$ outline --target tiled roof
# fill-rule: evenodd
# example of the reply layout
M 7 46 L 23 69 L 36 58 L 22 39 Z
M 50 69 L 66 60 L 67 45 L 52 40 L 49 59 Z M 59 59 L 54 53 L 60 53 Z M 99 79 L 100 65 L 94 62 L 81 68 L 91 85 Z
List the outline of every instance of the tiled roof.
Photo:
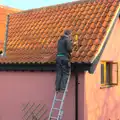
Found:
M 8 7 L 6 6 L 0 5 L 0 50 L 3 50 L 3 46 L 5 33 L 6 21 L 6 17 L 7 15 L 13 13 L 21 11 L 20 10 L 13 8 Z
M 0 44 L 0 51 L 3 51 L 3 45 L 4 43 L 1 39 Z
M 98 52 L 102 44 L 105 40 L 105 37 L 109 30 L 112 23 L 119 8 L 119 0 L 108 0 L 110 1 L 98 2 L 80 2 L 80 1 L 63 4 L 54 6 L 46 7 L 38 9 L 34 9 L 10 15 L 9 20 L 8 32 L 8 36 L 6 52 L 6 57 L 0 59 L 1 64 L 2 63 L 39 63 L 54 62 L 56 57 L 56 52 L 57 42 L 60 37 L 63 33 L 64 28 L 70 28 L 73 32 L 73 38 L 77 33 L 79 38 L 78 42 L 78 46 L 75 46 L 72 53 L 72 62 L 83 62 L 87 63 L 91 62 Z

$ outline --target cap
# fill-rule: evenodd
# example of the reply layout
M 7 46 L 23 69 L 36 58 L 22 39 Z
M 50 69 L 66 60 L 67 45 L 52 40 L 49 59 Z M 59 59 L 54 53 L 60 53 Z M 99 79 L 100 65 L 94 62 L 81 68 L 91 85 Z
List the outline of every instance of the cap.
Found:
M 65 30 L 64 33 L 66 35 L 68 35 L 72 33 L 72 31 L 70 30 Z

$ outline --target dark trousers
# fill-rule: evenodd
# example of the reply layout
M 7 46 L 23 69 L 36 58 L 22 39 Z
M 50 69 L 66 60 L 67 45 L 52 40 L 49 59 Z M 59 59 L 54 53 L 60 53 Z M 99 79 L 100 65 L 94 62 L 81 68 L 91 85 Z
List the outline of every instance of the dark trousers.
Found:
M 66 60 L 66 57 L 62 56 L 58 56 L 56 59 L 56 91 L 58 91 L 65 90 L 65 89 L 67 82 L 69 74 L 70 69 L 71 67 L 70 62 L 67 58 Z

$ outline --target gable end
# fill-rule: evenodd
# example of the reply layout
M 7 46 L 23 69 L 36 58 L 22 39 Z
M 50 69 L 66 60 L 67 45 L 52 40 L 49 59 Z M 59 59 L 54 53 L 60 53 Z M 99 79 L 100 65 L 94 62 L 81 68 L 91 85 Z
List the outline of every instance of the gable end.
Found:
M 95 70 L 99 61 L 106 46 L 110 36 L 113 30 L 115 24 L 118 18 L 119 20 L 120 16 L 120 9 L 118 9 L 118 12 L 117 10 L 116 15 L 112 22 L 110 27 L 108 33 L 107 32 L 105 39 L 107 40 L 104 40 L 103 45 L 102 45 L 100 50 L 96 57 L 93 59 L 91 67 L 89 72 L 92 73 L 94 73 Z

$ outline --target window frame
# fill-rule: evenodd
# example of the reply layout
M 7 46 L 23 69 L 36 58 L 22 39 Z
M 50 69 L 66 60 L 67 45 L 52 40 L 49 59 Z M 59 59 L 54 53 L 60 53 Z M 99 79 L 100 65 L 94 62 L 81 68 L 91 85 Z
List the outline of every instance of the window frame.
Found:
M 104 82 L 102 83 L 102 77 L 101 78 L 100 80 L 101 81 L 100 83 L 101 83 L 101 86 L 107 86 L 108 85 L 109 86 L 109 85 L 118 85 L 118 80 L 119 80 L 119 66 L 118 66 L 118 62 L 115 62 L 115 61 L 101 61 L 101 64 L 100 65 L 102 65 L 103 64 L 104 67 L 103 69 L 105 70 L 103 71 L 104 80 L 103 80 Z M 113 78 L 112 78 L 112 66 L 115 64 L 117 65 L 117 71 L 116 71 L 117 73 L 116 74 L 117 74 L 117 80 L 116 80 L 117 82 L 116 83 L 113 83 Z M 111 78 L 110 78 L 109 83 L 107 83 L 107 74 L 106 73 L 107 73 L 107 63 L 109 63 L 111 67 L 110 69 L 110 72 L 111 72 L 111 76 L 110 76 Z M 102 74 L 102 73 L 101 73 Z M 102 75 L 101 76 L 102 76 Z

